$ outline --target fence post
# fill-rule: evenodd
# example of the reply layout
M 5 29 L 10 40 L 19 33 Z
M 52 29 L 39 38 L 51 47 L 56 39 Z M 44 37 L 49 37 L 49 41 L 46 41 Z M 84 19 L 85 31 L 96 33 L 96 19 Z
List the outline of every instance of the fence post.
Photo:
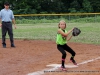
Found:
M 69 22 L 67 23 L 70 23 L 70 14 L 68 20 Z
M 94 20 L 94 24 L 96 21 L 96 14 L 93 15 L 95 15 Z

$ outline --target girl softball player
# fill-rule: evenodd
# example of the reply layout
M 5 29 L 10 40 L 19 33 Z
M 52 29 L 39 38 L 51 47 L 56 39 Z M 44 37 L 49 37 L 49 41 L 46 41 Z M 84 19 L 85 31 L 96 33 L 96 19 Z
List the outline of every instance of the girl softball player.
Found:
M 66 53 L 65 51 L 69 52 L 72 56 L 71 55 L 70 61 L 74 63 L 73 64 L 77 65 L 77 64 L 74 59 L 75 54 L 76 54 L 67 44 L 67 43 L 72 37 L 72 35 L 68 35 L 73 31 L 74 28 L 68 31 L 68 32 L 64 29 L 66 29 L 66 22 L 63 20 L 61 20 L 58 25 L 57 38 L 56 40 L 57 48 L 62 54 L 62 63 L 61 68 L 62 70 L 66 70 L 64 63 L 65 63 Z

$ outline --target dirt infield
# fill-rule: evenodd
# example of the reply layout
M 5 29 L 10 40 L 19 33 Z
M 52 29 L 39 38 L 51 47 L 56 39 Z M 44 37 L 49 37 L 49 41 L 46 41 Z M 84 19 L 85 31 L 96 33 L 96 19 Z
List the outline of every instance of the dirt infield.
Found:
M 11 49 L 9 40 L 7 40 L 7 48 L 3 48 L 1 43 L 0 48 L 0 75 L 28 75 L 30 73 L 43 70 L 43 69 L 47 68 L 46 65 L 53 64 L 60 64 L 61 62 L 61 53 L 57 50 L 56 46 L 55 41 L 39 40 L 15 40 L 15 42 L 16 48 L 12 48 Z M 77 63 L 79 63 L 96 58 L 100 56 L 100 45 L 85 44 L 77 43 L 68 43 L 68 44 L 76 53 L 75 61 L 76 59 Z M 70 74 L 71 75 L 92 75 L 90 74 L 96 75 L 100 75 L 100 59 L 84 64 L 80 65 L 76 68 L 68 68 L 68 70 L 66 70 L 70 72 L 56 72 L 58 71 L 52 72 L 47 72 L 43 74 L 46 75 L 66 75 Z M 71 55 L 68 53 L 67 52 L 66 64 L 73 64 L 69 62 L 69 59 Z

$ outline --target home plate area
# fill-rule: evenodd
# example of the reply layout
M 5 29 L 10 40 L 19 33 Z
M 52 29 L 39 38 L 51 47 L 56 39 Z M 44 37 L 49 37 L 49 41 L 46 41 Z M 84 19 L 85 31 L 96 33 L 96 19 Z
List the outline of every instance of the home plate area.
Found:
M 34 73 L 30 73 L 27 75 L 42 75 L 49 72 L 61 72 L 63 70 L 60 70 L 61 64 L 49 64 L 51 65 L 46 65 L 47 69 L 44 69 L 40 71 L 32 72 Z M 65 65 L 66 68 L 75 68 L 79 66 L 76 65 Z
M 47 65 L 47 67 L 56 67 L 60 68 L 61 66 L 61 64 L 49 64 L 51 65 Z M 66 68 L 75 68 L 79 66 L 76 65 L 65 65 Z
M 50 73 L 50 72 L 53 73 L 53 72 L 62 72 L 62 70 L 60 68 L 61 67 L 61 64 L 50 64 L 50 65 L 46 65 L 47 69 L 44 69 L 40 71 L 36 71 L 36 72 L 30 73 L 28 75 L 42 75 L 46 73 Z M 68 68 L 75 68 L 78 67 L 79 65 L 82 65 L 90 62 L 93 62 L 93 61 L 100 59 L 100 57 L 98 57 L 90 60 L 87 60 L 77 64 L 77 65 L 72 65 L 73 64 L 65 65 L 66 68 L 68 69 Z M 80 71 L 80 72 L 99 72 L 99 71 Z M 66 72 L 70 72 L 70 71 L 68 71 L 66 70 Z M 76 71 L 79 72 L 79 71 Z M 71 71 L 71 72 L 73 72 Z

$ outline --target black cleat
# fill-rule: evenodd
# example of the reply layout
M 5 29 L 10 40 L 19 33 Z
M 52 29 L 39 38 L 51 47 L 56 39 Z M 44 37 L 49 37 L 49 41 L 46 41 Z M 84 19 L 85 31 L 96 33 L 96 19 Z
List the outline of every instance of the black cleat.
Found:
M 11 44 L 11 47 L 15 47 L 15 45 L 13 44 Z
M 70 59 L 71 62 L 75 65 L 77 65 L 76 61 L 74 59 Z
M 3 44 L 3 48 L 6 48 L 6 44 Z
M 62 66 L 59 68 L 63 71 L 67 71 L 67 69 L 63 66 Z

